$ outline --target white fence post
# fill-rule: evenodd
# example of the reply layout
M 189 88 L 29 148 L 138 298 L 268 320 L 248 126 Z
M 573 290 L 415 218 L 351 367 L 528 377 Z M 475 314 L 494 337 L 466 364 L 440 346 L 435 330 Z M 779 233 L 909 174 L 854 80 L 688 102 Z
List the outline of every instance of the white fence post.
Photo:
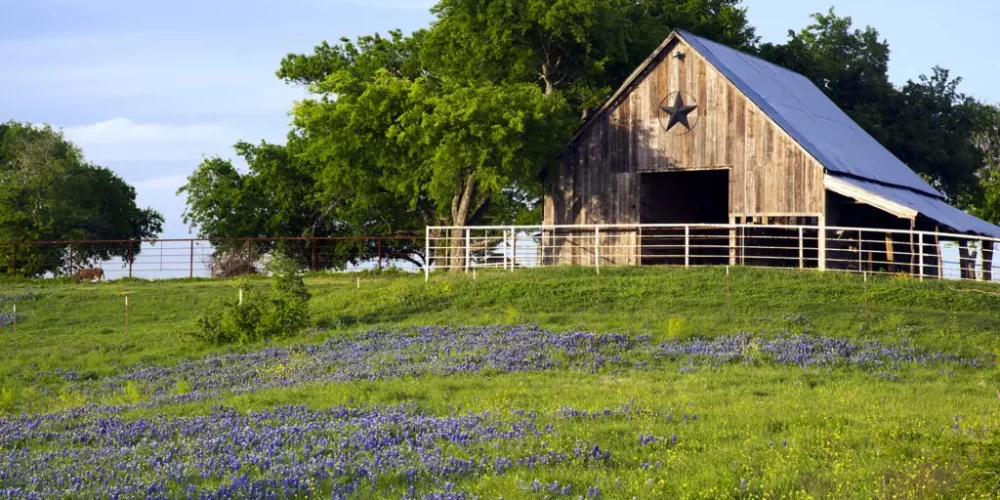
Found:
M 859 266 L 858 270 L 861 271 L 863 270 L 863 250 L 862 252 L 863 244 L 863 235 L 861 230 L 859 228 L 858 235 L 859 238 L 858 243 L 858 266 Z
M 465 269 L 467 273 L 470 269 L 471 261 L 470 257 L 471 253 L 471 229 L 467 228 L 465 236 Z
M 512 245 L 511 255 L 510 270 L 512 272 L 516 264 L 517 250 L 517 240 L 516 229 L 512 225 L 511 229 Z
M 690 226 L 686 225 L 685 224 L 684 254 L 684 264 L 686 268 L 689 267 L 690 243 Z
M 919 261 L 918 265 L 919 267 L 919 278 L 922 282 L 924 278 L 924 245 L 923 234 L 921 231 L 918 235 Z
M 425 253 L 424 266 L 425 282 L 429 281 L 429 277 L 430 263 L 432 252 L 430 241 L 430 226 L 425 227 Z
M 599 247 L 599 226 L 595 226 L 594 231 L 595 229 L 594 254 L 594 264 L 598 274 L 599 274 L 599 254 L 600 256 Z
M 804 269 L 804 229 L 800 226 L 798 230 L 799 246 L 799 265 L 800 269 Z
M 503 270 L 507 271 L 507 263 L 508 259 L 507 248 L 507 229 L 502 229 L 503 254 Z
M 826 224 L 825 217 L 821 215 L 818 222 L 819 231 L 818 232 L 818 268 L 821 272 L 826 270 Z

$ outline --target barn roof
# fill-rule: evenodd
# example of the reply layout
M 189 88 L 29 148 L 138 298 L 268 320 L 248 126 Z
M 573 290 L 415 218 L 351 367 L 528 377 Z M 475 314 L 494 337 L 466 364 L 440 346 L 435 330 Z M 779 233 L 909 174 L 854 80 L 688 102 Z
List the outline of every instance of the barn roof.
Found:
M 678 34 L 721 72 L 780 127 L 826 168 L 828 174 L 878 197 L 897 203 L 958 231 L 1000 237 L 1000 228 L 966 213 L 948 204 L 940 193 L 866 132 L 807 78 L 790 70 L 679 29 Z
M 879 183 L 906 188 L 938 198 L 943 196 L 885 148 L 858 125 L 807 78 L 802 75 L 755 57 L 678 29 L 678 34 L 721 72 L 752 101 L 826 168 L 829 173 L 851 176 Z
M 602 113 L 640 81 L 643 74 L 678 36 L 696 50 L 826 169 L 826 173 L 874 195 L 912 209 L 929 218 L 958 231 L 1000 237 L 1000 227 L 978 219 L 947 204 L 942 194 L 919 176 L 858 125 L 805 76 L 756 57 L 678 29 L 633 73 L 611 98 L 578 132 L 574 140 Z

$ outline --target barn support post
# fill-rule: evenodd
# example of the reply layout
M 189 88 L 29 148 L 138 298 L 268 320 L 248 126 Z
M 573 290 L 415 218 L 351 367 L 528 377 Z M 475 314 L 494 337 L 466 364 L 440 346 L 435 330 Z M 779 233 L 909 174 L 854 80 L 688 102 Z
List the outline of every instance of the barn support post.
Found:
M 465 231 L 465 271 L 468 272 L 470 268 L 471 242 L 471 230 L 467 228 Z
M 918 268 L 919 277 L 920 281 L 924 281 L 924 236 L 922 232 L 918 234 L 918 247 L 919 251 Z
M 982 260 L 983 280 L 989 282 L 993 282 L 993 270 L 994 242 L 991 240 L 982 240 Z
M 895 273 L 896 269 L 894 258 L 894 241 L 892 233 L 886 232 L 885 235 L 886 255 L 886 259 L 887 271 L 891 274 Z
M 690 266 L 690 226 L 685 224 L 684 241 L 684 264 L 686 268 Z
M 798 230 L 799 260 L 799 268 L 803 270 L 805 266 L 804 251 L 804 229 L 800 226 Z
M 599 274 L 600 267 L 599 266 L 600 251 L 599 236 L 600 238 L 599 230 L 599 226 L 595 226 L 594 231 L 594 265 L 597 272 Z
M 958 240 L 959 253 L 960 275 L 960 279 L 974 279 L 974 262 L 971 255 L 970 240 L 964 239 Z

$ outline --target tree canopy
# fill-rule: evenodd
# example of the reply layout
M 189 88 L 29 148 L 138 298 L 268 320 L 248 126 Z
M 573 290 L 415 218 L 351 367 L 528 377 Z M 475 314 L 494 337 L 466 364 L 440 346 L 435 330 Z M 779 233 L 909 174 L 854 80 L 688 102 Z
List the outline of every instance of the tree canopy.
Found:
M 832 9 L 827 14 L 813 14 L 814 23 L 797 33 L 789 30 L 789 40 L 783 44 L 762 44 L 758 51 L 762 57 L 807 76 L 835 103 L 864 129 L 911 168 L 949 196 L 953 202 L 969 207 L 979 188 L 976 173 L 984 166 L 983 157 L 974 140 L 982 125 L 979 118 L 982 105 L 959 91 L 960 78 L 952 78 L 948 70 L 938 67 L 931 68 L 931 75 L 921 75 L 895 88 L 888 79 L 889 45 L 874 28 L 852 29 L 851 17 L 838 17 Z
M 35 241 L 100 240 L 121 240 L 151 238 L 162 232 L 163 217 L 154 210 L 137 207 L 135 189 L 110 170 L 87 162 L 78 148 L 64 139 L 61 133 L 50 128 L 15 122 L 0 123 L 0 241 L 9 243 Z M 17 271 L 20 276 L 35 276 L 46 273 L 72 272 L 72 267 L 118 257 L 125 259 L 132 258 L 141 251 L 140 245 L 117 243 L 79 245 L 70 252 L 67 246 L 53 245 L 18 245 L 17 250 Z M 0 246 L 0 275 L 11 275 L 14 265 L 14 245 Z

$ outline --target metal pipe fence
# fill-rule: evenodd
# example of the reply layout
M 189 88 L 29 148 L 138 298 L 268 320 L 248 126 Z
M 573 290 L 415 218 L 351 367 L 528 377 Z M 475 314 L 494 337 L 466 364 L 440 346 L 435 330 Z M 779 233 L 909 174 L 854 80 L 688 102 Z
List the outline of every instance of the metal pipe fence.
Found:
M 272 255 L 279 251 L 297 260 L 303 268 L 313 271 L 335 270 L 340 271 L 354 271 L 394 267 L 417 271 L 423 266 L 424 238 L 410 235 L 361 237 L 294 237 L 270 238 L 107 240 L 40 241 L 22 242 L 0 242 L 0 277 L 51 277 L 70 276 L 82 270 L 100 268 L 106 279 L 131 278 L 196 278 L 221 277 L 264 272 Z
M 747 266 L 809 269 L 878 274 L 904 274 L 919 279 L 958 279 L 1000 282 L 1000 259 L 993 259 L 1000 247 L 1000 239 L 962 234 L 909 230 L 809 225 L 711 224 L 597 224 L 591 225 L 487 226 L 435 226 L 426 228 L 425 243 L 429 257 L 423 270 L 428 279 L 431 271 L 444 269 L 466 271 L 476 268 L 493 268 L 511 271 L 516 269 L 567 265 L 588 266 L 598 270 L 604 266 L 668 265 L 683 266 Z

